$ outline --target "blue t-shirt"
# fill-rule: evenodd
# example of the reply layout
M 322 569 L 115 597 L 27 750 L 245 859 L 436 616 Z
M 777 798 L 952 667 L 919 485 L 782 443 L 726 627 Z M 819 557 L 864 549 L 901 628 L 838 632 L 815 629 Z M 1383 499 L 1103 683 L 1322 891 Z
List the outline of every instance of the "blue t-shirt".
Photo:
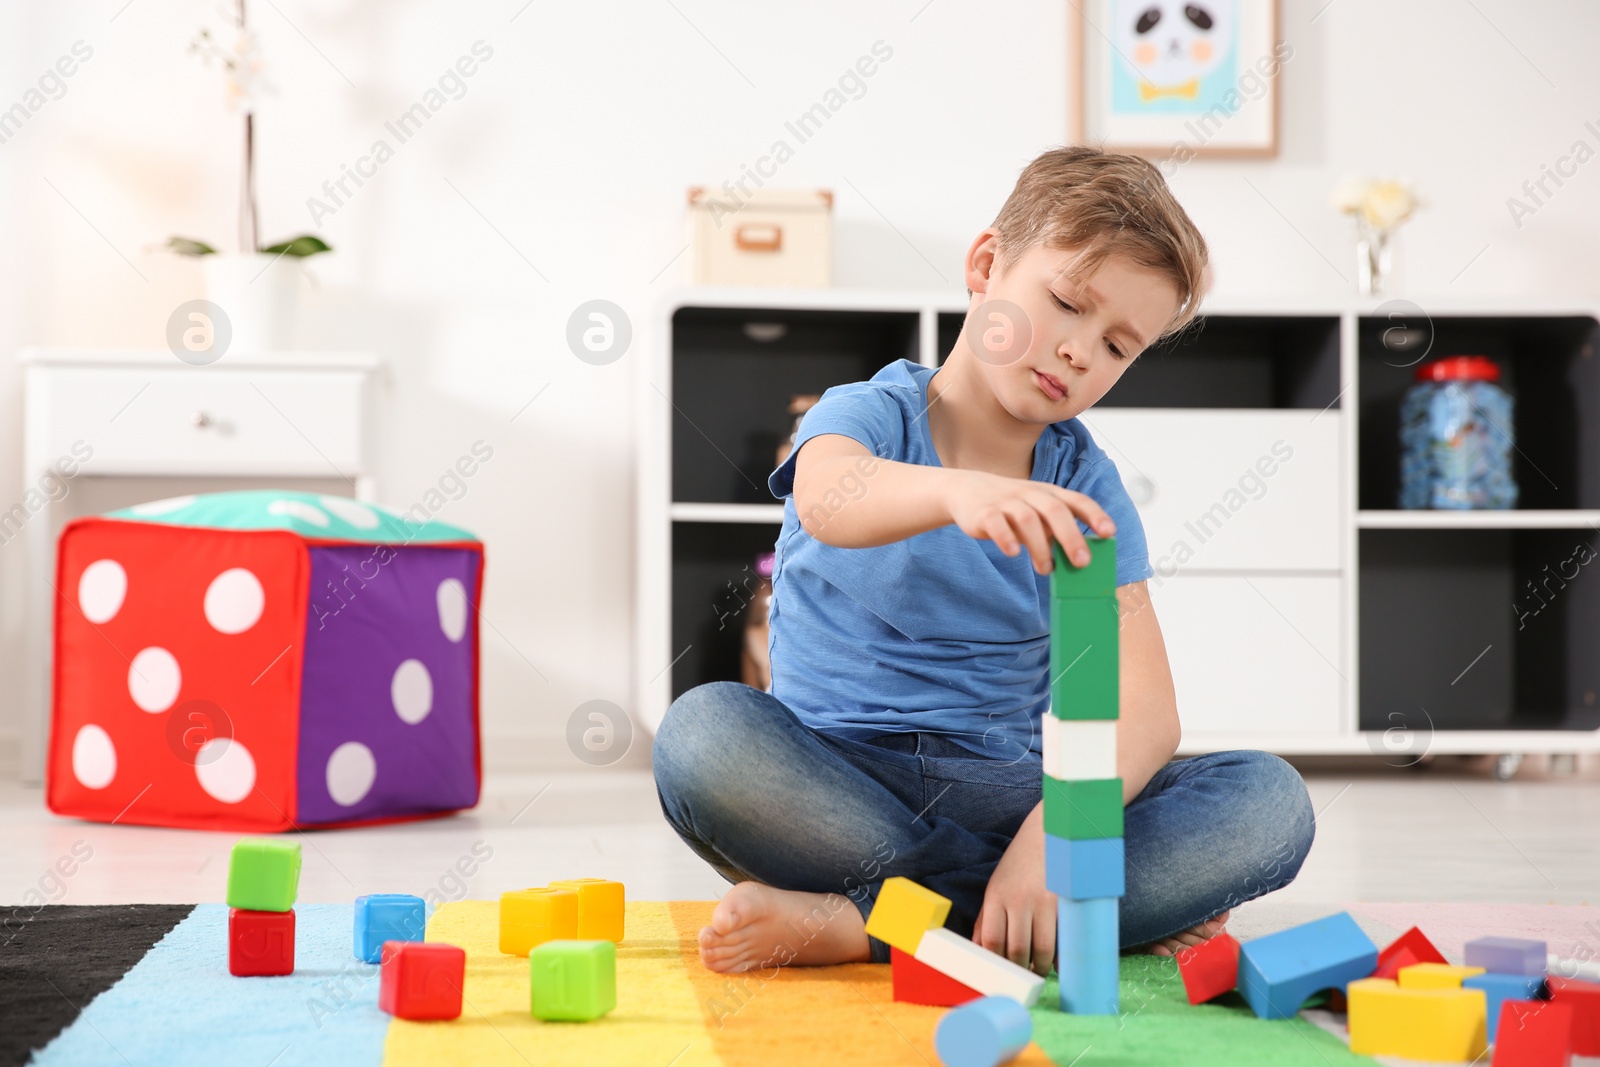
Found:
M 849 436 L 883 459 L 940 467 L 926 421 L 927 383 L 936 370 L 904 359 L 885 366 L 869 381 L 831 387 L 803 417 L 792 454 L 769 477 L 769 490 L 785 501 L 783 524 L 776 547 L 770 617 L 771 692 L 813 729 L 853 740 L 906 731 L 940 732 L 977 753 L 1013 759 L 1041 748 L 1037 727 L 1048 702 L 1050 576 L 1035 573 L 1028 550 L 1008 558 L 991 540 L 971 538 L 953 523 L 888 545 L 843 549 L 815 540 L 799 523 L 792 491 L 796 459 L 805 442 L 821 433 Z M 1118 586 L 1152 577 L 1143 526 L 1114 464 L 1077 418 L 1046 426 L 1035 447 L 1031 480 L 1050 482 L 1093 497 L 1116 523 Z M 866 483 L 846 478 L 839 488 L 842 499 L 862 492 Z

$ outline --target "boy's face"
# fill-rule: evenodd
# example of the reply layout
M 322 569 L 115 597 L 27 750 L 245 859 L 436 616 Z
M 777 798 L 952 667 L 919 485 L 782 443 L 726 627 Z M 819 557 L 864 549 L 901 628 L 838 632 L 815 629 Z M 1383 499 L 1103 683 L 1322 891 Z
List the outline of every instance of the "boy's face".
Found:
M 1098 402 L 1178 311 L 1179 299 L 1176 285 L 1166 276 L 1119 254 L 1110 255 L 1092 274 L 1082 292 L 1075 294 L 1066 272 L 1075 259 L 1075 250 L 1054 250 L 1035 245 L 1001 274 L 995 265 L 992 229 L 975 244 L 968 260 L 967 285 L 974 291 L 965 327 L 967 343 L 996 398 L 1019 421 L 1044 425 L 1072 418 Z

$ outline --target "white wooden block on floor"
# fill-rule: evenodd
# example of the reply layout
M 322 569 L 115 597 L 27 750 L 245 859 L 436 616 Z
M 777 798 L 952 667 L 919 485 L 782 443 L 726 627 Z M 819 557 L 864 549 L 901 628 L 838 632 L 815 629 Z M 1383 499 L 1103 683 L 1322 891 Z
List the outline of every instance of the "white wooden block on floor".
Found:
M 1057 719 L 1047 708 L 1042 721 L 1043 773 L 1059 780 L 1109 779 L 1117 777 L 1116 720 L 1090 721 Z
M 1044 977 L 1036 974 L 946 928 L 938 928 L 925 932 L 914 955 L 917 960 L 985 995 L 1001 995 L 1010 997 L 1030 1008 L 1036 1004 L 1045 981 Z

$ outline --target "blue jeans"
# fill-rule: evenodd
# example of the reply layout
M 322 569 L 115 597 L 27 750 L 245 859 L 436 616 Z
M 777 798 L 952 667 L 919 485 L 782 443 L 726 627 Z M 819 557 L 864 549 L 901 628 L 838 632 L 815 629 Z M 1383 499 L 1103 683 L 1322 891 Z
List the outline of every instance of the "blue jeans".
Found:
M 654 772 L 664 816 L 687 844 L 730 882 L 752 880 L 782 889 L 845 895 L 867 916 L 884 877 L 905 876 L 952 900 L 949 927 L 970 938 L 990 876 L 1021 824 L 1041 799 L 1041 759 L 1036 753 L 1011 761 L 978 755 L 935 732 L 887 734 L 865 743 L 837 739 L 808 728 L 777 698 L 739 682 L 712 682 L 686 692 L 673 703 L 653 743 Z M 1125 809 L 1126 893 L 1120 904 L 1120 942 L 1125 949 L 1167 937 L 1292 882 L 1313 843 L 1314 814 L 1304 783 L 1293 767 L 1267 752 L 1239 750 L 1177 760 L 1164 765 Z M 873 960 L 887 962 L 888 946 L 872 938 Z

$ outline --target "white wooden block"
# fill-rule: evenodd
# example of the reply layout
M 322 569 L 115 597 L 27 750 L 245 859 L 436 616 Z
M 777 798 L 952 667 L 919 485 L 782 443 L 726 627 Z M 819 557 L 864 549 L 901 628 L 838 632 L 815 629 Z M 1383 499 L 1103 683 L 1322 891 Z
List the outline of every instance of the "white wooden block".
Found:
M 1117 778 L 1116 720 L 1081 721 L 1056 719 L 1047 708 L 1042 721 L 1043 773 L 1059 780 L 1079 780 Z
M 937 928 L 924 933 L 915 954 L 917 960 L 985 995 L 1001 995 L 1011 997 L 1029 1008 L 1036 1004 L 1045 981 L 1044 977 L 1036 974 L 946 928 Z

